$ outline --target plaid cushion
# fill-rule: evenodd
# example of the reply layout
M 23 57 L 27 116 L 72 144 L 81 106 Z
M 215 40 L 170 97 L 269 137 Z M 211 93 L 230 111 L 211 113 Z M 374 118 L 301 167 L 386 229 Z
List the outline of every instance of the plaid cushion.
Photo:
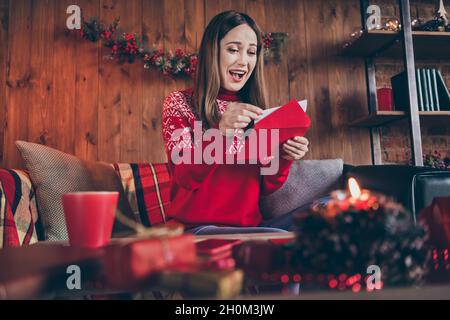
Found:
M 131 206 L 135 214 L 137 220 L 144 225 L 148 227 L 167 222 L 166 218 L 166 214 L 170 201 L 170 178 L 167 163 L 154 164 L 148 163 L 115 163 L 113 166 L 121 178 L 122 184 Z
M 31 244 L 37 242 L 38 238 L 35 226 L 38 216 L 36 206 L 35 194 L 30 180 L 28 175 L 25 171 L 0 169 L 0 248 L 5 247 L 18 246 L 26 244 Z

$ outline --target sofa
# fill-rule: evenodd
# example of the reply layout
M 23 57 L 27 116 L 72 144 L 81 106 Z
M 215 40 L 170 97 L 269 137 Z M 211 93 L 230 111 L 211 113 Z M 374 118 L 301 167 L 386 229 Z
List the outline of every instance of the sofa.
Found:
M 303 208 L 307 208 L 312 202 L 326 195 L 331 191 L 338 188 L 344 188 L 348 177 L 356 178 L 361 187 L 393 196 L 411 211 L 414 221 L 422 209 L 431 204 L 434 197 L 450 195 L 450 171 L 443 171 L 431 168 L 400 165 L 372 165 L 356 166 L 344 164 L 341 159 L 328 159 L 324 160 L 300 160 L 293 163 L 288 179 L 280 189 L 262 199 L 260 205 L 263 216 L 267 219 Z M 44 230 L 49 221 L 43 223 L 41 213 L 44 208 L 43 202 L 36 199 L 39 192 L 35 189 L 42 186 L 42 172 L 54 172 L 61 168 L 60 160 L 52 160 L 48 153 L 55 152 L 55 154 L 71 158 L 63 160 L 66 166 L 75 167 L 70 161 L 79 161 L 75 157 L 61 153 L 50 148 L 34 144 L 24 143 L 28 147 L 37 148 L 40 153 L 30 153 L 21 151 L 33 174 L 26 170 L 0 168 L 0 248 L 33 244 L 45 240 L 65 240 L 64 236 L 49 237 Z M 147 227 L 167 222 L 166 212 L 170 204 L 170 179 L 167 163 L 113 163 L 108 165 L 118 178 L 132 216 L 139 223 Z M 28 163 L 36 155 L 46 154 L 41 161 L 47 167 L 34 167 Z M 69 172 L 64 175 L 58 175 L 52 179 L 69 179 L 74 174 Z M 96 172 L 95 166 L 83 164 L 83 167 L 91 167 Z M 37 171 L 41 176 L 36 178 Z
M 32 183 L 28 171 L 24 170 L 0 168 L 0 248 L 33 244 L 39 241 L 48 240 L 44 233 L 36 198 L 36 190 Z M 135 163 L 114 163 L 110 165 L 115 171 L 120 179 L 128 201 L 135 216 L 135 221 L 147 227 L 160 224 L 166 221 L 166 211 L 170 202 L 169 200 L 170 182 L 167 164 Z

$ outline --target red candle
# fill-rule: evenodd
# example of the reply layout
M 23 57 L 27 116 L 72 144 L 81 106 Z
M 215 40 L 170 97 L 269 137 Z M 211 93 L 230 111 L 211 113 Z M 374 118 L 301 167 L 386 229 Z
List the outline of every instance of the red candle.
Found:
M 352 209 L 358 211 L 368 211 L 372 208 L 376 210 L 378 206 L 379 199 L 377 195 L 366 189 L 361 190 L 357 182 L 353 177 L 348 180 L 349 191 L 343 190 L 336 190 L 331 193 L 331 198 L 325 207 L 316 206 L 314 211 L 319 212 L 328 218 L 333 218 L 340 213 Z
M 375 197 L 370 194 L 370 191 L 366 190 L 361 191 L 361 190 L 355 178 L 350 178 L 348 181 L 349 188 L 351 196 L 350 201 L 353 205 L 356 210 L 369 210 L 371 206 L 371 203 Z

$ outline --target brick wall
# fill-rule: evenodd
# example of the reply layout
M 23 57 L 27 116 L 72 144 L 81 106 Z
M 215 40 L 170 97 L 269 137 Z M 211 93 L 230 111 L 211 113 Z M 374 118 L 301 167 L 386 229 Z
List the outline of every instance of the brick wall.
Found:
M 383 159 L 383 163 L 387 164 L 392 163 L 400 163 L 405 164 L 409 163 L 411 156 L 409 133 L 408 125 L 406 121 L 401 121 L 389 125 L 382 128 L 381 133 L 381 143 Z M 421 125 L 423 152 L 424 154 L 431 153 L 438 151 L 442 157 L 450 157 L 450 126 L 434 126 L 425 124 L 427 125 Z

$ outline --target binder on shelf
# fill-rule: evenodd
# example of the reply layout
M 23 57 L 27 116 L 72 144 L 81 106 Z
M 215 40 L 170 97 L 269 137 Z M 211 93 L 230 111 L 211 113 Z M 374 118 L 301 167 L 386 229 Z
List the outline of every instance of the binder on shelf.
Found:
M 393 90 L 393 95 L 395 110 L 400 110 L 405 111 L 409 104 L 408 88 L 406 82 L 406 74 L 407 73 L 403 72 L 398 74 L 391 78 L 391 86 Z
M 419 69 L 416 69 L 416 84 L 418 99 L 418 103 L 419 111 L 424 111 L 424 107 L 422 89 L 422 84 L 421 73 Z
M 406 72 L 405 71 L 396 75 L 391 78 L 391 84 L 393 92 L 394 106 L 395 104 L 395 110 L 405 111 L 409 110 L 409 104 L 410 106 L 409 97 L 409 93 L 407 81 L 408 81 Z M 421 104 L 419 94 L 418 92 L 418 103 L 417 107 L 419 111 L 425 110 L 422 107 L 427 105 L 428 97 L 427 92 L 426 94 L 427 89 L 423 87 L 423 85 L 427 82 L 423 80 L 426 79 L 426 74 L 424 77 L 423 73 L 420 78 L 420 82 L 422 85 L 421 91 L 422 93 L 422 100 L 425 99 L 425 103 Z M 419 86 L 418 77 L 416 80 L 416 85 Z M 416 71 L 417 76 L 417 70 Z
M 424 106 L 423 111 L 429 111 L 429 107 L 430 105 L 429 101 L 428 84 L 426 76 L 426 70 L 424 69 L 419 69 L 421 73 L 422 77 L 422 88 L 424 95 Z
M 441 73 L 438 69 L 436 74 L 437 78 L 437 85 L 438 95 L 440 106 L 441 111 L 450 111 L 450 94 L 448 89 L 446 86 L 445 82 Z
M 438 93 L 436 75 L 436 69 L 432 68 L 434 69 L 431 69 L 431 76 L 432 80 L 433 94 L 435 101 L 435 110 L 433 111 L 440 111 L 439 95 Z
M 429 98 L 429 109 L 426 111 L 434 111 L 434 106 L 435 104 L 433 92 L 430 69 L 427 68 L 426 70 L 427 82 Z

